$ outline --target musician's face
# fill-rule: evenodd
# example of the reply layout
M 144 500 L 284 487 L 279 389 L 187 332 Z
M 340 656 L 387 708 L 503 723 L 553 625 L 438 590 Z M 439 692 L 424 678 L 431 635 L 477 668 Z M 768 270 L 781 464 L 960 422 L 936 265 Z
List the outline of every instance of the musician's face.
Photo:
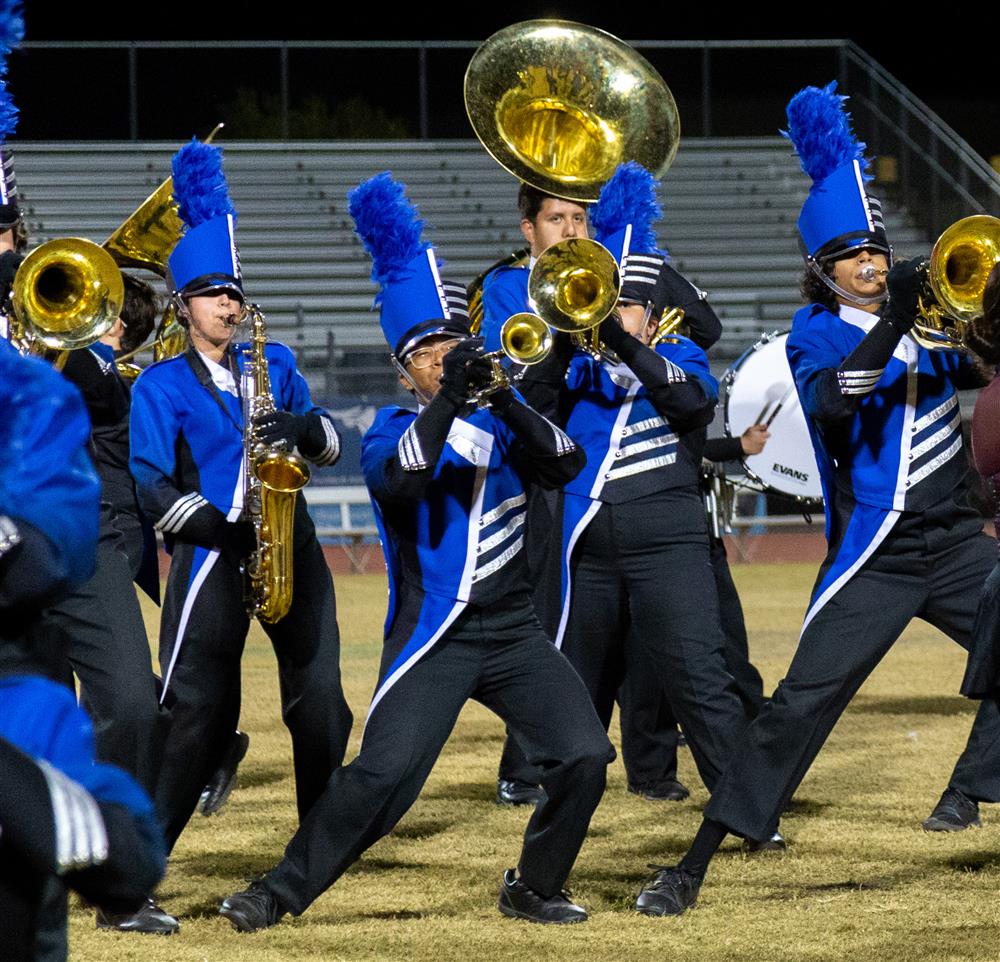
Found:
M 638 339 L 644 344 L 648 345 L 657 328 L 657 320 L 651 313 L 647 319 L 645 306 L 638 304 L 619 303 L 617 310 L 624 330 Z
M 547 197 L 543 202 L 538 214 L 534 221 L 526 219 L 521 222 L 521 230 L 531 249 L 531 256 L 536 257 L 553 244 L 568 238 L 588 238 L 587 214 L 584 207 L 571 201 Z
M 404 366 L 413 383 L 401 375 L 400 382 L 405 389 L 413 392 L 415 387 L 420 401 L 426 404 L 438 394 L 443 368 L 443 358 L 461 339 L 450 333 L 438 333 L 423 339 L 408 353 Z
M 223 290 L 217 294 L 206 294 L 193 296 L 186 299 L 186 304 L 189 317 L 189 328 L 194 341 L 201 340 L 213 346 L 226 346 L 235 334 L 242 308 L 242 301 L 233 293 Z
M 887 257 L 881 253 L 862 249 L 858 254 L 852 257 L 840 259 L 834 262 L 832 278 L 837 285 L 846 291 L 858 297 L 875 297 L 884 292 L 886 285 Z M 873 280 L 865 280 L 860 273 L 870 265 L 880 272 Z M 842 303 L 849 304 L 852 302 L 839 299 Z

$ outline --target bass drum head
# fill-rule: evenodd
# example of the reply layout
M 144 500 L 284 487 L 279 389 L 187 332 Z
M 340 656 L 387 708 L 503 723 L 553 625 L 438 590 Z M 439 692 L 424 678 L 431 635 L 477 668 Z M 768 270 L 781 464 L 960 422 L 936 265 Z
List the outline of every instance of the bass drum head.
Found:
M 800 404 L 785 350 L 788 332 L 765 337 L 742 356 L 726 374 L 724 381 L 726 387 L 724 410 L 726 435 L 738 438 L 751 424 L 771 422 L 769 428 L 771 435 L 762 453 L 744 458 L 749 479 L 764 490 L 802 499 L 822 500 L 822 487 L 805 416 Z M 745 484 L 746 478 L 730 478 L 733 482 Z

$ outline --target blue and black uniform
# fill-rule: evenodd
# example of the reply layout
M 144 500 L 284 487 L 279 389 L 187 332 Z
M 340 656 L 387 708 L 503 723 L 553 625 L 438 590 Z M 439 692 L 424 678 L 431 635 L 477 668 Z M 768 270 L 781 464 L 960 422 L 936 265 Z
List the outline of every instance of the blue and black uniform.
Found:
M 416 799 L 466 701 L 473 698 L 499 714 L 519 736 L 530 759 L 542 768 L 548 801 L 536 809 L 527 828 L 519 866 L 524 883 L 546 898 L 560 893 L 604 788 L 605 768 L 613 752 L 578 677 L 546 637 L 532 609 L 524 558 L 525 484 L 561 487 L 580 470 L 584 455 L 566 435 L 507 391 L 492 396 L 492 409 L 473 409 L 441 391 L 419 414 L 397 407 L 384 408 L 363 440 L 362 465 L 375 508 L 388 568 L 390 592 L 382 662 L 358 758 L 333 774 L 326 789 L 288 845 L 283 860 L 262 880 L 284 910 L 300 914 L 372 844 L 390 831 Z
M 745 725 L 744 713 L 725 665 L 716 591 L 709 560 L 707 531 L 698 486 L 705 429 L 713 414 L 718 391 L 703 351 L 687 338 L 675 337 L 650 350 L 611 321 L 601 326 L 601 338 L 620 359 L 620 363 L 600 362 L 579 351 L 570 357 L 564 345 L 525 377 L 525 393 L 542 410 L 558 410 L 567 432 L 587 453 L 588 467 L 565 488 L 559 514 L 562 550 L 559 562 L 560 604 L 550 615 L 553 638 L 583 678 L 604 725 L 610 722 L 615 696 L 623 680 L 630 651 L 640 650 L 690 739 L 701 776 L 710 790 L 725 765 L 729 746 Z
M 982 519 L 967 503 L 967 471 L 956 388 L 978 385 L 978 376 L 968 358 L 954 352 L 929 352 L 893 327 L 889 319 L 843 305 L 837 315 L 814 303 L 797 312 L 786 349 L 819 464 L 827 510 L 828 553 L 819 572 L 795 655 L 786 676 L 752 725 L 706 809 L 706 816 L 735 832 L 752 835 L 772 824 L 787 803 L 846 706 L 913 617 L 921 617 L 967 648 L 969 643 L 977 601 L 996 554 L 996 543 L 982 532 Z M 1000 719 L 995 702 L 987 700 L 980 709 L 968 744 L 950 782 L 972 799 L 1000 800 Z
M 161 622 L 159 655 L 165 698 L 173 703 L 171 727 L 157 789 L 157 807 L 172 847 L 195 807 L 201 791 L 231 740 L 240 711 L 240 660 L 249 624 L 241 565 L 252 547 L 252 531 L 240 518 L 243 511 L 243 401 L 244 345 L 230 348 L 221 365 L 210 367 L 195 349 L 147 368 L 134 385 L 131 422 L 132 468 L 143 509 L 162 533 L 172 557 Z M 343 695 L 339 667 L 339 635 L 332 581 L 302 497 L 295 508 L 293 570 L 294 594 L 290 612 L 275 624 L 263 624 L 278 659 L 284 720 L 292 736 L 298 805 L 301 818 L 317 798 L 331 773 L 342 762 L 352 718 Z M 275 408 L 308 417 L 310 440 L 299 453 L 318 464 L 333 464 L 339 453 L 339 440 L 329 416 L 313 403 L 288 347 L 270 342 L 266 349 Z
M 158 750 L 159 711 L 155 680 L 150 663 L 148 638 L 132 579 L 142 570 L 144 556 L 150 567 L 144 583 L 158 592 L 155 544 L 150 528 L 144 552 L 143 526 L 128 465 L 129 389 L 117 372 L 111 347 L 98 343 L 69 353 L 62 373 L 79 388 L 91 419 L 91 444 L 101 482 L 101 505 L 97 565 L 93 577 L 77 587 L 67 598 L 48 609 L 34 627 L 35 637 L 65 650 L 68 663 L 64 680 L 72 687 L 72 672 L 80 679 L 81 701 L 94 722 L 99 759 L 124 768 L 152 794 L 159 765 Z

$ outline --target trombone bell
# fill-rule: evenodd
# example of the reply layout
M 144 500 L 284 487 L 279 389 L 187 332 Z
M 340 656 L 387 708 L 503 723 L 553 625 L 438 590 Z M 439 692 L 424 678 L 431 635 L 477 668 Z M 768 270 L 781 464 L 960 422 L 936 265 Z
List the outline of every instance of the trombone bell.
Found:
M 30 338 L 56 350 L 70 350 L 91 344 L 110 330 L 122 310 L 124 298 L 124 288 L 120 272 L 111 255 L 93 242 L 79 238 L 65 238 L 47 242 L 34 249 L 23 261 L 15 276 L 12 291 L 14 314 Z
M 589 239 L 569 238 L 547 248 L 538 258 L 529 275 L 528 290 L 529 298 L 536 304 L 538 313 L 551 328 L 570 333 L 580 333 L 599 325 L 616 306 L 621 286 L 620 271 L 614 255 L 600 243 Z

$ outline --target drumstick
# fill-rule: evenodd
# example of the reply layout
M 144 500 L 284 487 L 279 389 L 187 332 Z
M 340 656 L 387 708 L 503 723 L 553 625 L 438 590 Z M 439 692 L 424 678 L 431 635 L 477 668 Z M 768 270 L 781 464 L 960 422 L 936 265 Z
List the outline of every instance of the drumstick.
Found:
M 769 428 L 777 416 L 779 411 L 785 406 L 785 402 L 792 396 L 792 392 L 796 389 L 794 384 L 781 395 L 769 418 L 765 421 L 764 416 L 770 406 L 770 402 L 763 407 L 757 416 L 757 420 L 752 423 L 756 424 L 763 424 L 765 428 Z

